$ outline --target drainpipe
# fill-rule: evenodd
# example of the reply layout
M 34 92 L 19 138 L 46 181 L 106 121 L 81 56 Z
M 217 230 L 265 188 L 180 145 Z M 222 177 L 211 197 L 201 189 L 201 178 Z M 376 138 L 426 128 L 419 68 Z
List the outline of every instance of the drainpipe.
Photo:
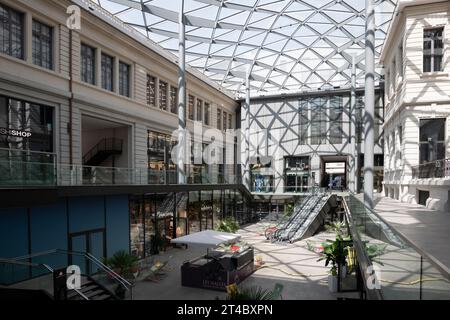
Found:
M 69 90 L 70 94 L 69 103 L 69 121 L 67 129 L 69 136 L 69 161 L 71 169 L 73 165 L 73 102 L 74 98 L 73 89 L 73 30 L 69 28 Z

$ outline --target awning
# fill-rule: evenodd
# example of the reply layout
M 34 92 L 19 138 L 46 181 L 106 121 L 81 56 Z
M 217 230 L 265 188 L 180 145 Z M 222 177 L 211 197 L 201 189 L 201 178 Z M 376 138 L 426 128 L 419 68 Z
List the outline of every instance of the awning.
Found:
M 221 244 L 228 243 L 232 243 L 238 240 L 241 236 L 237 234 L 228 233 L 209 230 L 199 232 L 171 240 L 171 243 L 176 244 L 194 245 L 206 247 L 215 247 Z

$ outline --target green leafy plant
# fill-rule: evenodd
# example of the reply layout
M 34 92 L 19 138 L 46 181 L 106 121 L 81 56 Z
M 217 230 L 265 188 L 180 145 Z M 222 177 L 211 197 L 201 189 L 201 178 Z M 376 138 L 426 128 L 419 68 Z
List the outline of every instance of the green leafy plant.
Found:
M 284 215 L 285 217 L 289 217 L 293 214 L 294 210 L 294 204 L 290 203 L 285 206 L 285 211 Z
M 112 257 L 104 259 L 104 264 L 108 265 L 108 266 L 121 275 L 125 276 L 129 276 L 134 273 L 138 272 L 138 258 L 134 256 L 123 250 L 122 250 L 115 253 Z
M 386 250 L 387 244 L 370 244 L 366 242 L 364 242 L 365 249 L 368 257 L 372 262 L 375 262 L 383 266 L 383 264 L 377 257 L 382 255 L 384 254 Z
M 331 232 L 333 232 L 338 236 L 342 238 L 344 238 L 348 236 L 348 231 L 345 222 L 341 222 L 337 221 L 330 224 L 325 227 L 326 231 Z
M 236 233 L 239 229 L 239 225 L 233 218 L 229 217 L 219 221 L 215 229 L 216 231 L 232 233 Z
M 255 286 L 253 287 L 231 290 L 228 294 L 226 300 L 246 300 L 250 301 L 269 300 L 274 300 L 274 295 L 273 291 L 267 290 L 260 287 Z
M 346 259 L 348 252 L 347 247 L 344 247 L 342 243 L 343 239 L 341 237 L 337 236 L 335 241 L 329 240 L 326 242 L 322 243 L 323 249 L 321 253 L 322 257 L 316 261 L 321 261 L 325 260 L 325 266 L 329 266 L 331 262 L 331 267 L 330 272 L 332 276 L 337 276 L 337 271 L 338 265 L 343 265 L 346 263 Z

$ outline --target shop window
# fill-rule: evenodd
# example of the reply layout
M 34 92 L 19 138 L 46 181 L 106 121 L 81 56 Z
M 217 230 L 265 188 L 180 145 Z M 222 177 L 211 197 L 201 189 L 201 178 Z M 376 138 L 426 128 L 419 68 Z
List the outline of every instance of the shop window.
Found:
M 307 192 L 310 184 L 310 177 L 311 173 L 310 168 L 310 157 L 285 157 L 285 192 Z
M 274 192 L 274 174 L 272 166 L 272 157 L 256 157 L 250 159 L 251 186 L 252 192 Z

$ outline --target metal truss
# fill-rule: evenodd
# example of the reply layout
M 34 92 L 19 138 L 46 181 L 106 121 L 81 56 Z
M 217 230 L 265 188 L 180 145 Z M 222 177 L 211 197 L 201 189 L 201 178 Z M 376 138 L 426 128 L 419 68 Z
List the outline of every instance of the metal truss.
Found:
M 357 69 L 357 83 L 362 84 L 364 80 L 365 14 L 365 0 L 185 0 L 186 28 L 186 62 L 222 87 L 235 93 L 238 98 L 244 96 L 246 74 L 250 70 L 252 96 L 302 92 L 337 87 L 343 88 L 350 87 L 352 56 L 356 55 Z M 157 44 L 173 53 L 178 55 L 178 15 L 181 5 L 181 0 L 90 0 L 135 29 Z M 376 5 L 376 56 L 378 59 L 397 0 L 377 0 Z M 382 71 L 378 67 L 376 80 L 379 81 Z

